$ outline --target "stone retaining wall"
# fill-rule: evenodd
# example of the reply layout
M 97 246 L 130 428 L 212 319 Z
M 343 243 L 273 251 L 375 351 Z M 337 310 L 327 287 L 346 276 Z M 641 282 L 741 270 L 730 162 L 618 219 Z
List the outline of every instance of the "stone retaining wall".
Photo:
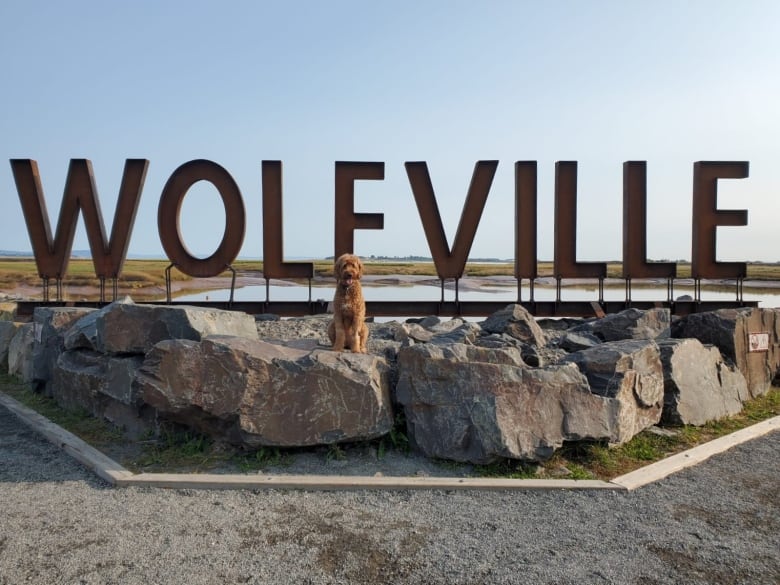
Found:
M 99 310 L 37 307 L 32 324 L 0 321 L 0 367 L 56 399 L 64 408 L 82 408 L 123 428 L 131 436 L 158 430 L 162 422 L 174 422 L 235 445 L 253 448 L 264 445 L 296 447 L 373 439 L 389 432 L 402 412 L 412 445 L 427 456 L 483 464 L 503 457 L 534 461 L 548 459 L 564 442 L 596 440 L 618 445 L 658 422 L 697 425 L 740 412 L 743 402 L 766 392 L 780 371 L 780 312 L 776 309 L 745 309 L 696 314 L 672 322 L 667 309 L 629 310 L 599 319 L 536 320 L 519 305 L 510 305 L 480 323 L 430 317 L 404 322 L 370 323 L 368 354 L 331 352 L 327 335 L 328 316 L 287 319 L 192 307 L 137 305 L 126 299 Z M 770 347 L 760 352 L 748 352 L 750 334 L 767 333 Z

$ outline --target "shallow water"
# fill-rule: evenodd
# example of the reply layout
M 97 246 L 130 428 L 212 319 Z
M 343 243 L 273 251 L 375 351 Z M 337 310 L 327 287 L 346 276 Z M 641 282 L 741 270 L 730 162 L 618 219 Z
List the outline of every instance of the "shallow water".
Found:
M 312 286 L 310 294 L 308 286 L 292 285 L 271 285 L 266 296 L 266 286 L 249 286 L 235 289 L 234 296 L 235 301 L 285 301 L 332 300 L 335 290 L 334 286 Z M 440 301 L 443 294 L 439 284 L 381 285 L 363 283 L 364 298 L 369 301 Z M 517 300 L 517 290 L 515 286 L 485 285 L 476 290 L 462 287 L 458 292 L 458 299 L 462 301 L 488 301 L 505 300 L 509 303 Z M 755 290 L 745 287 L 742 298 L 746 301 L 759 301 L 759 306 L 765 308 L 780 307 L 780 289 L 768 293 L 765 289 Z M 561 301 L 583 301 L 598 300 L 598 286 L 566 286 L 562 289 Z M 667 297 L 666 286 L 632 287 L 632 301 L 664 301 Z M 230 296 L 230 289 L 220 289 L 199 293 L 177 296 L 176 301 L 227 301 Z M 734 286 L 702 289 L 702 301 L 732 301 L 737 298 Z M 556 290 L 554 286 L 536 284 L 533 298 L 538 301 L 555 301 Z M 611 286 L 604 289 L 604 300 L 609 301 L 625 301 L 625 290 L 623 286 Z M 678 298 L 682 295 L 693 295 L 693 286 L 675 285 L 673 297 Z M 455 301 L 455 290 L 450 286 L 444 289 L 444 301 Z M 530 300 L 528 285 L 524 283 L 522 290 L 522 301 Z

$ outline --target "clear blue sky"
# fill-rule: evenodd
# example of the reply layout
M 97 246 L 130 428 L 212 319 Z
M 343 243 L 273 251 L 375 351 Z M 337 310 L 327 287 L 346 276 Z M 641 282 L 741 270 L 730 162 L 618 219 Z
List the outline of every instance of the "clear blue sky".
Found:
M 333 254 L 334 224 L 333 167 L 336 160 L 385 161 L 385 180 L 357 182 L 356 210 L 385 213 L 385 230 L 357 231 L 354 244 L 359 255 L 429 255 L 403 162 L 427 160 L 451 245 L 475 160 L 498 159 L 500 163 L 471 256 L 513 257 L 513 163 L 518 160 L 539 161 L 539 257 L 552 258 L 554 161 L 579 160 L 579 260 L 603 260 L 621 257 L 622 163 L 627 160 L 648 161 L 649 256 L 654 259 L 690 258 L 692 163 L 698 160 L 750 160 L 749 179 L 720 181 L 719 208 L 749 210 L 749 226 L 718 229 L 718 260 L 780 260 L 780 1 L 541 2 L 519 1 L 272 2 L 78 1 L 66 2 L 3 2 L 0 6 L 0 56 L 3 64 L 0 97 L 0 249 L 28 250 L 30 246 L 8 159 L 37 159 L 51 217 L 55 225 L 70 158 L 92 159 L 106 224 L 110 227 L 125 158 L 148 158 L 151 162 L 130 247 L 131 254 L 161 254 L 156 221 L 159 195 L 172 170 L 190 159 L 208 158 L 224 166 L 240 185 L 249 218 L 242 256 L 262 257 L 261 160 L 284 161 L 285 257 L 322 257 Z M 208 255 L 217 247 L 224 227 L 222 204 L 212 187 L 197 185 L 185 199 L 181 228 L 187 245 L 195 254 Z M 82 226 L 74 248 L 88 248 Z

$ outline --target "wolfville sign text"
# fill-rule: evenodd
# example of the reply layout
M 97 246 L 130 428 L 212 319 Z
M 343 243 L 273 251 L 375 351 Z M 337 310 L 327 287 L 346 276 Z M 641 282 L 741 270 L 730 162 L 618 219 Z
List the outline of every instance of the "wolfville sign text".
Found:
M 96 276 L 102 280 L 119 278 L 125 260 L 149 162 L 144 159 L 126 159 L 110 237 L 107 238 L 90 160 L 71 159 L 54 238 L 52 234 L 37 162 L 30 159 L 11 159 L 11 165 L 40 277 L 60 281 L 66 274 L 79 214 L 83 216 Z M 163 189 L 158 204 L 158 231 L 163 248 L 172 265 L 192 277 L 213 277 L 228 269 L 241 251 L 246 228 L 246 213 L 240 189 L 227 170 L 211 160 L 190 160 L 174 170 Z M 442 281 L 462 276 L 499 161 L 477 161 L 452 246 L 447 241 L 426 162 L 405 162 L 407 175 L 438 276 Z M 717 208 L 717 184 L 720 179 L 747 178 L 749 162 L 700 161 L 693 164 L 691 276 L 695 279 L 743 279 L 747 273 L 745 262 L 718 262 L 716 258 L 716 230 L 717 226 L 747 226 L 747 210 L 722 210 Z M 676 277 L 676 263 L 648 261 L 646 252 L 647 162 L 630 161 L 623 163 L 623 278 L 630 283 L 631 279 Z M 577 262 L 576 255 L 577 199 L 577 162 L 564 160 L 555 164 L 554 273 L 556 279 L 605 279 L 607 262 Z M 354 212 L 355 181 L 384 179 L 384 162 L 336 162 L 335 167 L 335 228 L 334 257 L 353 251 L 355 229 L 384 229 L 384 214 Z M 262 161 L 263 245 L 263 270 L 265 278 L 312 278 L 313 263 L 284 261 L 282 246 L 282 161 Z M 197 258 L 187 250 L 178 226 L 182 203 L 189 189 L 198 181 L 207 181 L 217 189 L 225 208 L 224 234 L 216 251 L 209 257 Z M 514 274 L 517 279 L 536 279 L 537 275 L 537 161 L 515 162 Z

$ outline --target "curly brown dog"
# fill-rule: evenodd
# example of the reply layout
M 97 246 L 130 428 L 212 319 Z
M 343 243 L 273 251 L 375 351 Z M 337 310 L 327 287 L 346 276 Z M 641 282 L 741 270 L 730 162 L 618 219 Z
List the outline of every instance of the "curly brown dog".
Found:
M 360 282 L 363 271 L 363 265 L 359 258 L 352 254 L 343 254 L 335 261 L 334 268 L 337 285 L 333 303 L 334 320 L 328 326 L 328 335 L 332 344 L 332 349 L 338 352 L 348 348 L 357 353 L 366 353 L 366 347 L 368 335 L 368 328 L 365 322 L 365 303 Z

